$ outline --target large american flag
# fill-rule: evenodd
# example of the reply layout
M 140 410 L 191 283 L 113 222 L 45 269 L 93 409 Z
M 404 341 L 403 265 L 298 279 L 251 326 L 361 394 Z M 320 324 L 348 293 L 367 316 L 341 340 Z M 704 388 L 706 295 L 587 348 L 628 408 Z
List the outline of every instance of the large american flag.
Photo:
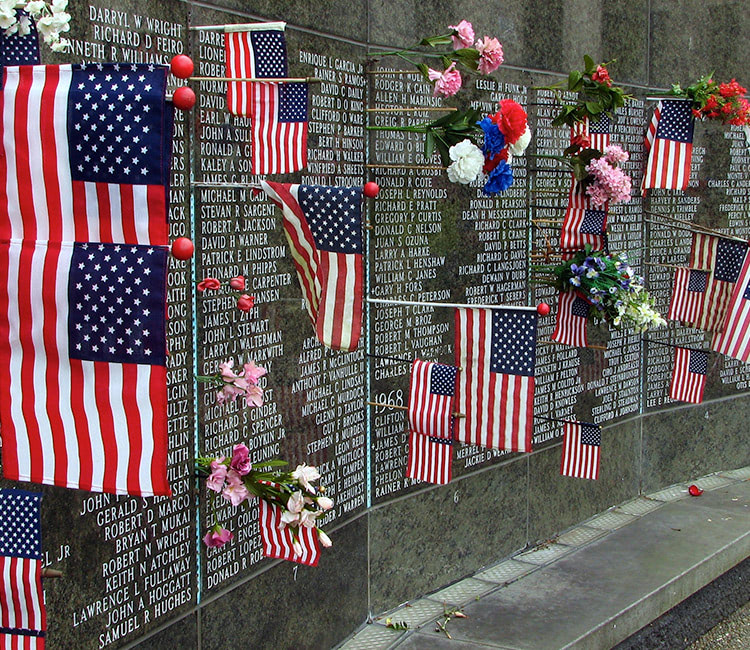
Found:
M 563 219 L 560 245 L 566 259 L 586 246 L 586 244 L 590 244 L 594 250 L 605 250 L 607 245 L 606 229 L 607 215 L 607 205 L 595 209 L 578 182 L 573 178 L 568 200 L 568 205 Z
M 361 187 L 349 188 L 282 184 L 262 181 L 261 185 L 268 197 L 282 209 L 285 232 L 309 315 L 315 329 L 318 340 L 328 347 L 347 351 L 357 348 L 362 323 L 363 271 L 361 223 Z
M 40 520 L 40 509 L 41 495 L 19 490 L 2 489 L 0 493 L 0 574 L 2 581 L 0 588 L 0 637 L 5 636 L 3 647 L 24 647 L 26 640 L 35 644 L 46 628 L 46 615 L 41 581 L 42 559 Z
M 307 119 L 308 87 L 307 83 L 253 82 L 228 82 L 227 106 L 231 114 L 251 117 L 252 150 L 251 159 L 253 174 L 272 174 L 289 173 L 303 169 L 307 163 Z M 284 78 L 288 76 L 287 56 L 283 22 L 226 26 L 225 36 L 226 68 L 227 78 Z
M 297 531 L 302 553 L 298 556 L 294 550 L 294 538 L 291 528 L 281 525 L 282 509 L 278 506 L 259 498 L 259 526 L 264 556 L 274 558 L 286 560 L 312 566 L 317 566 L 320 555 L 320 548 L 316 529 L 312 527 L 299 526 Z
M 692 147 L 694 123 L 691 100 L 679 99 L 661 100 L 654 112 L 645 137 L 645 147 L 648 154 L 647 166 L 642 181 L 642 192 L 651 188 L 674 189 L 682 190 L 687 189 L 691 171 Z
M 447 438 L 428 436 L 412 430 L 409 435 L 409 443 L 408 462 L 406 472 L 406 477 L 435 484 L 446 484 L 450 482 L 452 474 L 453 441 Z
M 0 427 L 3 443 L 3 467 L 5 477 L 89 490 L 148 496 L 170 494 L 166 476 L 167 427 L 166 422 L 165 312 L 166 248 L 152 246 L 167 242 L 167 191 L 171 145 L 171 113 L 165 108 L 166 66 L 102 64 L 86 66 L 6 67 L 1 105 L 0 210 L 0 358 Z
M 708 285 L 708 272 L 681 267 L 675 270 L 674 281 L 668 315 L 668 319 L 682 321 L 686 323 L 695 323 L 700 319 L 706 290 Z
M 571 140 L 577 136 L 589 137 L 590 142 L 589 148 L 595 149 L 604 152 L 605 148 L 610 145 L 610 141 L 611 121 L 607 115 L 600 115 L 598 120 L 592 122 L 587 115 L 583 120 L 575 122 L 571 127 Z
M 679 347 L 675 347 L 675 352 L 673 372 L 669 390 L 669 397 L 679 401 L 698 404 L 702 402 L 708 367 L 708 352 Z
M 506 308 L 457 308 L 455 313 L 456 329 L 456 365 L 462 368 L 458 375 L 457 390 L 457 411 L 466 415 L 456 421 L 456 439 L 465 443 L 512 451 L 531 452 L 537 314 L 535 310 Z
M 750 255 L 746 255 L 739 277 L 727 307 L 727 317 L 721 329 L 716 332 L 711 342 L 712 349 L 726 355 L 740 360 L 746 363 L 750 360 Z
M 429 436 L 452 439 L 453 420 L 453 401 L 455 390 L 457 367 L 415 359 L 412 363 L 410 378 L 410 392 L 408 410 L 408 418 L 410 430 L 426 436 Z
M 598 425 L 581 422 L 564 422 L 564 438 L 561 463 L 561 475 L 565 476 L 595 480 L 598 479 L 600 466 L 601 429 Z
M 587 339 L 586 325 L 590 309 L 590 304 L 572 291 L 566 291 L 559 294 L 555 329 L 551 337 L 553 341 L 577 347 L 587 347 Z

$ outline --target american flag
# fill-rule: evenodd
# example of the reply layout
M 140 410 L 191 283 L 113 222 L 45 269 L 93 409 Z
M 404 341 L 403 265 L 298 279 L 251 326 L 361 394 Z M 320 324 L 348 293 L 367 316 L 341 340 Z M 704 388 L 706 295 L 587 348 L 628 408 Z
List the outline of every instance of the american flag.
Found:
M 38 35 L 35 23 L 23 10 L 17 8 L 16 13 L 17 20 L 25 20 L 21 17 L 26 16 L 30 30 L 27 35 L 21 36 L 17 33 L 10 36 L 5 35 L 4 30 L 0 32 L 0 66 L 31 65 L 40 64 L 40 55 Z M 0 74 L 3 68 L 0 67 Z
M 682 190 L 687 189 L 691 171 L 692 147 L 694 120 L 692 113 L 692 103 L 689 99 L 661 100 L 654 112 L 645 137 L 645 147 L 648 154 L 648 160 L 642 183 L 642 192 L 650 188 L 675 189 Z
M 328 347 L 348 351 L 357 348 L 362 322 L 363 271 L 361 223 L 361 187 L 348 188 L 281 184 L 262 181 L 261 185 L 268 197 L 282 209 L 284 228 L 310 318 L 316 331 L 318 340 Z
M 575 122 L 571 129 L 571 139 L 577 136 L 581 136 L 588 137 L 590 141 L 590 148 L 598 150 L 603 152 L 606 147 L 610 145 L 610 140 L 611 122 L 608 116 L 604 115 L 600 115 L 599 119 L 592 123 L 587 115 L 583 120 Z
M 1 110 L 3 115 L 0 166 L 0 333 L 0 372 L 9 379 L 0 385 L 0 431 L 3 441 L 3 465 L 6 478 L 92 490 L 148 496 L 171 494 L 166 478 L 167 427 L 166 422 L 165 311 L 166 249 L 148 245 L 167 243 L 166 203 L 171 145 L 171 113 L 165 109 L 166 67 L 102 64 L 90 66 L 31 66 L 6 68 Z
M 578 478 L 597 480 L 599 475 L 600 461 L 601 430 L 598 425 L 580 422 L 564 422 L 564 437 L 560 475 Z
M 311 527 L 298 526 L 298 538 L 302 551 L 301 555 L 297 555 L 294 550 L 294 537 L 290 528 L 281 525 L 282 509 L 278 506 L 259 498 L 259 524 L 264 556 L 291 561 L 311 566 L 317 566 L 320 554 L 320 549 L 316 529 Z
M 573 292 L 566 291 L 559 294 L 555 329 L 551 337 L 553 341 L 577 347 L 587 347 L 587 337 L 586 326 L 590 308 L 589 303 Z
M 674 367 L 669 392 L 669 397 L 675 400 L 697 404 L 702 403 L 708 366 L 708 354 L 703 351 L 679 347 L 675 347 Z
M 672 294 L 668 315 L 668 319 L 682 321 L 686 323 L 693 323 L 698 321 L 701 315 L 705 294 L 708 284 L 708 272 L 686 268 L 676 268 L 675 273 Z
M 458 308 L 455 313 L 456 329 L 456 365 L 462 368 L 458 375 L 457 390 L 457 410 L 465 416 L 456 421 L 456 439 L 465 443 L 512 451 L 530 452 L 532 438 L 535 353 L 537 322 L 536 310 L 527 309 L 497 308 Z
M 568 206 L 563 220 L 561 238 L 561 249 L 568 254 L 581 250 L 586 244 L 590 244 L 594 250 L 606 250 L 607 241 L 606 232 L 607 210 L 606 205 L 601 208 L 594 208 L 576 180 L 572 178 L 572 185 L 569 193 Z
M 442 438 L 452 438 L 453 420 L 453 401 L 455 390 L 457 367 L 415 359 L 412 363 L 410 379 L 410 393 L 408 411 L 408 418 L 410 430 L 423 435 Z
M 750 360 L 750 255 L 746 255 L 738 280 L 735 285 L 727 310 L 727 316 L 722 328 L 714 334 L 711 344 L 712 350 L 740 360 L 746 363 Z
M 0 630 L 0 650 L 44 650 L 45 646 L 45 637 L 42 632 L 22 631 L 18 631 L 18 633 L 5 633 Z
M 452 457 L 453 441 L 447 438 L 428 436 L 415 431 L 410 431 L 408 461 L 406 477 L 434 484 L 446 484 L 451 481 L 452 471 Z
M 228 88 L 227 108 L 231 114 L 251 117 L 252 126 L 252 148 L 251 161 L 254 174 L 277 174 L 294 172 L 303 169 L 307 163 L 307 119 L 308 87 L 306 83 L 254 82 L 229 82 Z M 227 26 L 225 35 L 226 69 L 228 78 L 284 78 L 288 76 L 286 45 L 284 33 L 285 23 L 276 22 Z
M 8 647 L 24 647 L 23 635 L 32 640 L 46 629 L 46 616 L 41 579 L 42 561 L 40 519 L 41 495 L 25 491 L 4 489 L 0 493 L 0 573 L 2 580 L 0 591 L 0 635 L 8 635 L 5 640 Z

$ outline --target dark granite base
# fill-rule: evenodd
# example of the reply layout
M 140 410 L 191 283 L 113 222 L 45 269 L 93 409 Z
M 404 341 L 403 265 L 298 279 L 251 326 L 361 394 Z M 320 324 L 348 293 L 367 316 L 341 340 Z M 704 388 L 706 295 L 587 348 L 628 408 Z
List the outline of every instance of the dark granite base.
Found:
M 139 643 L 135 646 L 140 650 L 163 650 L 166 648 L 182 648 L 186 650 L 199 647 L 199 612 L 195 612 L 185 617 L 178 620 L 168 627 Z

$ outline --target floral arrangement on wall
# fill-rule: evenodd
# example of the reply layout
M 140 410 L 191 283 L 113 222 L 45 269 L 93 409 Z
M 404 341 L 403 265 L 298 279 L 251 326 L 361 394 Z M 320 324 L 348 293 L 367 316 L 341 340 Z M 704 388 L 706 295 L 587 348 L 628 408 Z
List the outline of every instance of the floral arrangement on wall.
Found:
M 24 5 L 13 0 L 0 0 L 0 29 L 4 30 L 4 36 L 25 36 L 31 34 L 31 19 L 35 22 L 37 30 L 41 34 L 44 41 L 53 52 L 64 52 L 70 47 L 70 40 L 61 37 L 61 33 L 69 32 L 71 16 L 66 12 L 68 0 L 53 0 L 50 4 L 44 0 L 32 0 Z
M 249 312 L 254 306 L 255 300 L 254 296 L 247 294 L 246 291 L 247 282 L 245 277 L 241 275 L 230 279 L 227 284 L 231 293 L 237 297 L 237 301 L 236 305 L 239 310 L 245 312 Z M 224 286 L 220 280 L 212 277 L 207 277 L 198 282 L 196 288 L 199 293 L 212 292 L 217 291 Z
M 714 73 L 701 77 L 698 81 L 684 89 L 678 84 L 673 84 L 668 96 L 676 97 L 691 100 L 693 105 L 692 112 L 695 118 L 703 120 L 714 120 L 726 124 L 743 126 L 750 123 L 750 102 L 743 97 L 747 93 L 747 89 L 740 85 L 734 78 L 729 82 L 719 83 L 714 80 Z

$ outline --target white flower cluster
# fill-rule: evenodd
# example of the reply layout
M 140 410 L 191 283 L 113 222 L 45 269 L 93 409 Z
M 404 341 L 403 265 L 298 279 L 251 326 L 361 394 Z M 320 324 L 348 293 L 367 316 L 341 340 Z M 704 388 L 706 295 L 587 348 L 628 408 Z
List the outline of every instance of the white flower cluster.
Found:
M 31 29 L 30 18 L 36 22 L 37 30 L 53 52 L 62 52 L 67 50 L 70 44 L 69 40 L 61 37 L 61 33 L 69 31 L 71 16 L 65 11 L 69 0 L 53 0 L 50 4 L 44 0 L 31 0 L 25 4 L 16 0 L 0 0 L 0 29 L 3 29 L 6 36 L 18 35 L 23 36 L 28 35 Z M 23 9 L 28 15 L 17 16 L 16 9 Z
M 614 318 L 613 323 L 617 327 L 624 321 L 631 328 L 637 332 L 641 333 L 649 329 L 665 326 L 666 322 L 654 308 L 654 300 L 646 291 L 642 291 L 643 287 L 636 285 L 630 285 L 635 291 L 631 293 L 618 292 L 618 300 L 616 304 L 618 316 Z
M 469 184 L 478 178 L 482 172 L 485 159 L 481 150 L 468 139 L 466 139 L 449 148 L 449 155 L 452 161 L 451 165 L 447 169 L 447 174 L 450 181 L 465 184 Z

